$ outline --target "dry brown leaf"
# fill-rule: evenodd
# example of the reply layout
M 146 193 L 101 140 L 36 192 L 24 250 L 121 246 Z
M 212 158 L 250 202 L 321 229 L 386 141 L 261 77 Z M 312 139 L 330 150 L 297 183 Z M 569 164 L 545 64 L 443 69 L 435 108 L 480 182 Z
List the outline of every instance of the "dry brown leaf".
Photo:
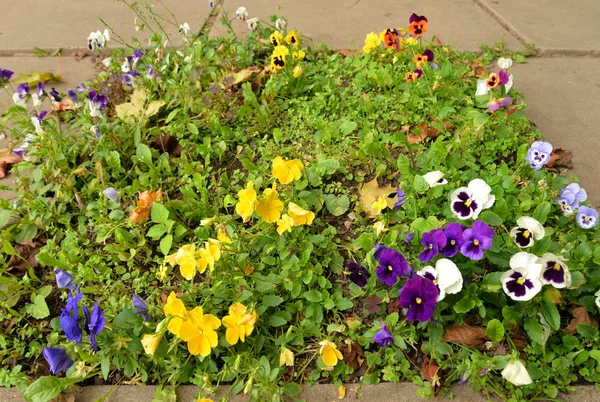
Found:
M 487 70 L 483 64 L 479 61 L 473 61 L 470 66 L 472 70 L 472 76 L 479 79 L 486 77 L 488 76 Z
M 435 37 L 434 40 L 434 44 L 437 46 L 443 46 L 443 43 L 438 39 L 440 38 Z
M 74 106 L 72 101 L 69 97 L 65 97 L 65 98 L 60 101 L 62 102 L 57 102 L 53 104 L 54 109 L 59 112 L 63 112 L 67 110 L 74 110 Z
M 573 309 L 572 312 L 573 318 L 569 324 L 564 330 L 565 333 L 570 334 L 575 334 L 577 331 L 576 325 L 581 324 L 590 325 L 596 328 L 599 328 L 598 320 L 594 317 L 590 316 L 585 306 L 580 306 Z
M 422 364 L 422 370 L 424 378 L 430 383 L 434 392 L 434 396 L 438 395 L 444 383 L 444 379 L 441 371 L 438 365 L 434 362 L 429 360 L 428 356 L 426 356 Z
M 50 401 L 52 402 L 75 402 L 75 394 L 71 393 L 61 393 L 55 398 Z
M 223 89 L 227 89 L 233 86 L 241 83 L 245 81 L 249 80 L 252 75 L 256 73 L 260 73 L 263 69 L 257 66 L 253 66 L 241 70 L 237 72 L 225 77 L 221 86 Z
M 399 313 L 401 311 L 401 307 L 397 298 L 390 299 L 389 303 L 387 305 L 387 310 L 388 314 L 394 313 L 395 312 Z
M 84 58 L 87 57 L 87 53 L 82 51 L 78 51 L 73 53 L 72 56 L 75 60 L 80 61 Z
M 18 255 L 12 255 L 9 260 L 7 266 L 7 271 L 15 270 L 21 272 L 26 272 L 30 268 L 36 268 L 39 264 L 35 257 L 38 254 L 42 244 L 37 243 L 29 241 L 24 244 L 17 244 L 14 248 Z
M 380 305 L 382 301 L 377 295 L 373 295 L 366 297 L 364 300 L 364 308 L 372 314 L 379 313 L 381 309 Z
M 432 138 L 432 139 L 437 137 L 441 134 L 440 131 L 433 127 L 427 127 L 427 123 L 421 123 L 420 130 L 419 134 L 411 133 L 407 133 L 408 142 L 413 143 L 422 142 L 428 138 Z M 444 127 L 447 129 L 452 126 L 449 123 L 443 122 Z
M 550 159 L 546 165 L 547 168 L 564 168 L 571 169 L 573 168 L 572 161 L 572 151 L 561 148 L 556 148 L 552 153 Z
M 3 178 L 7 176 L 12 165 L 20 162 L 24 159 L 22 157 L 15 155 L 7 154 L 5 155 L 0 157 L 0 178 Z
M 357 343 L 350 340 L 346 340 L 346 343 L 340 349 L 343 355 L 345 364 L 351 367 L 355 370 L 359 369 L 365 362 L 365 357 L 363 348 Z
M 390 199 L 389 197 L 391 193 L 396 193 L 396 188 L 390 187 L 391 186 L 383 187 L 379 187 L 378 183 L 376 178 L 371 181 L 363 185 L 359 192 L 359 200 L 362 208 L 366 213 L 368 217 L 374 216 L 374 212 L 372 209 L 372 204 L 376 201 L 382 196 L 387 198 L 388 208 L 393 208 L 396 199 Z
M 130 212 L 130 219 L 132 223 L 136 223 L 147 219 L 151 211 L 152 203 L 158 201 L 161 197 L 162 192 L 160 188 L 157 192 L 145 191 L 139 194 L 139 198 L 138 203 L 135 209 Z
M 442 341 L 449 342 L 466 345 L 466 346 L 483 350 L 486 342 L 491 340 L 485 335 L 485 328 L 477 326 L 471 326 L 466 324 L 460 325 L 452 324 L 446 328 L 446 334 Z

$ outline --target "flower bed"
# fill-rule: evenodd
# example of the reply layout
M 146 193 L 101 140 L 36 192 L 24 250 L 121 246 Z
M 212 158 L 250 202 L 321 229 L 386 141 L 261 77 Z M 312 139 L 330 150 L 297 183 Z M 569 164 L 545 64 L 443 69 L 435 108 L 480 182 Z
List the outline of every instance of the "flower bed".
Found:
M 598 299 L 600 251 L 596 210 L 585 206 L 586 193 L 578 184 L 558 175 L 560 155 L 538 137 L 524 113 L 521 95 L 512 87 L 511 60 L 525 59 L 500 47 L 476 57 L 423 39 L 429 28 L 427 17 L 411 14 L 406 27 L 368 34 L 361 54 L 304 47 L 301 33 L 290 29 L 281 17 L 259 22 L 240 7 L 233 22 L 224 17 L 224 24 L 249 24 L 249 39 L 195 37 L 186 23 L 179 26 L 183 47 L 171 49 L 163 33 L 155 32 L 151 48 L 135 46 L 107 53 L 111 32 L 92 32 L 87 42 L 105 68 L 96 80 L 62 94 L 41 84 L 20 84 L 13 92 L 14 105 L 5 113 L 16 156 L 25 160 L 15 165 L 19 198 L 15 205 L 0 201 L 4 262 L 1 288 L 0 377 L 4 386 L 18 386 L 33 401 L 48 401 L 72 384 L 110 383 L 197 384 L 202 398 L 209 398 L 217 384 L 232 383 L 231 393 L 248 392 L 255 401 L 297 396 L 301 384 L 335 382 L 343 398 L 347 382 L 413 381 L 423 386 L 422 395 L 436 395 L 454 381 L 517 401 L 556 394 L 578 382 L 598 382 Z M 10 70 L 0 70 L 0 85 L 12 88 Z M 173 390 L 158 389 L 158 400 L 174 399 Z

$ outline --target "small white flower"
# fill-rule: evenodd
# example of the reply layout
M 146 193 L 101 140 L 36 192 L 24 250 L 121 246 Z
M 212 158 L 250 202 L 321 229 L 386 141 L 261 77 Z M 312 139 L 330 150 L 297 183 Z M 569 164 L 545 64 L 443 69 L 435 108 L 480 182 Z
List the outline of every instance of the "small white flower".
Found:
M 124 73 L 128 73 L 131 71 L 131 67 L 129 62 L 127 58 L 126 58 L 122 64 L 121 67 L 121 71 Z
M 41 134 L 43 133 L 43 129 L 41 125 L 41 121 L 38 117 L 34 116 L 32 116 L 31 119 L 31 121 L 35 128 L 37 134 Z
M 102 62 L 103 65 L 108 68 L 110 65 L 112 61 L 112 58 L 110 57 L 103 59 Z
M 190 56 L 186 56 L 183 61 L 185 62 L 183 63 L 189 63 L 192 59 L 192 57 Z
M 283 32 L 284 32 L 287 25 L 287 23 L 284 19 L 280 18 L 278 18 L 275 23 L 275 26 L 278 31 Z
M 510 58 L 508 58 L 500 57 L 497 62 L 498 67 L 504 70 L 506 70 L 512 66 L 513 64 L 513 60 Z
M 246 8 L 244 7 L 239 7 L 236 11 L 236 17 L 241 20 L 245 22 L 248 16 L 248 12 Z
M 489 93 L 490 89 L 487 87 L 485 79 L 481 79 L 477 81 L 477 89 L 475 94 L 476 96 L 485 95 Z
M 257 31 L 258 29 L 258 25 L 259 19 L 256 17 L 252 18 L 247 20 L 248 29 L 252 31 Z
M 90 112 L 90 116 L 95 117 L 101 117 L 102 115 L 102 113 L 100 109 L 96 103 L 92 101 L 88 100 L 88 105 Z
M 208 0 L 208 4 L 210 8 L 215 8 L 216 4 L 215 5 L 215 1 L 211 0 Z
M 512 87 L 514 83 L 514 77 L 512 73 L 509 77 L 509 79 L 506 85 L 505 84 L 505 89 L 506 93 L 508 93 Z
M 540 279 L 543 284 L 546 285 L 550 284 L 556 288 L 561 288 L 570 287 L 572 283 L 572 280 L 570 272 L 566 264 L 566 259 L 560 256 L 557 256 L 551 253 L 547 253 L 540 257 L 537 262 L 542 265 L 542 269 Z
M 110 41 L 111 40 L 110 31 L 107 29 L 105 29 L 102 35 L 104 39 L 105 43 Z
M 517 219 L 517 226 L 511 230 L 510 235 L 517 246 L 521 248 L 527 248 L 533 246 L 536 240 L 540 240 L 544 238 L 545 234 L 544 228 L 535 218 L 524 216 Z
M 448 182 L 447 180 L 443 178 L 445 174 L 440 171 L 433 171 L 423 175 L 423 177 L 427 183 L 428 183 L 430 188 L 431 188 L 447 184 Z
M 517 386 L 526 385 L 532 384 L 532 380 L 526 368 L 523 363 L 519 360 L 513 360 L 507 364 L 501 373 L 504 379 Z
M 179 33 L 186 37 L 190 34 L 191 30 L 191 29 L 188 23 L 186 22 L 182 23 L 179 28 Z
M 437 286 L 439 293 L 437 299 L 438 302 L 444 299 L 446 294 L 456 294 L 462 289 L 463 283 L 463 278 L 461 273 L 457 266 L 453 262 L 448 259 L 442 258 L 436 262 L 435 268 L 428 266 L 417 272 L 417 274 L 432 281 Z
M 13 102 L 18 106 L 25 106 L 27 102 L 27 99 L 25 98 L 21 98 L 19 94 L 18 93 L 14 93 L 12 96 Z
M 113 187 L 109 187 L 103 191 L 103 194 L 112 201 L 115 202 L 119 202 L 120 198 L 119 192 L 114 188 Z
M 525 252 L 518 252 L 511 258 L 509 263 L 511 268 L 501 276 L 501 283 L 506 294 L 514 300 L 523 301 L 530 300 L 541 291 L 542 285 L 540 278 L 542 266 L 538 261 L 538 257 L 533 254 Z
M 468 185 L 467 187 L 461 187 L 453 191 L 450 196 L 451 200 L 451 210 L 459 219 L 464 220 L 471 218 L 476 219 L 482 210 L 490 208 L 495 203 L 495 196 L 491 194 L 491 188 L 483 179 L 473 179 Z

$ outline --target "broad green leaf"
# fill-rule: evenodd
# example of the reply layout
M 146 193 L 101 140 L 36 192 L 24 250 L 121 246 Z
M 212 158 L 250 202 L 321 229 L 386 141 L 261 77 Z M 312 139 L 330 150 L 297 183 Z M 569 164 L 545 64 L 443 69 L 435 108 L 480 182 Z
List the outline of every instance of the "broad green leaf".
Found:
M 502 224 L 503 222 L 502 218 L 501 218 L 495 213 L 491 211 L 487 210 L 483 211 L 480 215 L 478 219 L 492 226 L 498 226 Z
M 263 297 L 262 302 L 263 305 L 269 307 L 273 307 L 279 305 L 285 300 L 281 297 L 276 295 L 267 295 Z
M 542 345 L 544 344 L 544 333 L 543 328 L 539 321 L 533 317 L 527 317 L 524 321 L 524 328 L 527 334 L 532 341 Z
M 34 70 L 30 70 L 30 74 L 21 73 L 18 77 L 11 81 L 15 84 L 19 84 L 28 83 L 31 88 L 36 85 L 40 82 L 46 82 L 51 81 L 62 82 L 64 81 L 63 77 L 55 75 L 51 72 L 42 72 Z
M 475 307 L 476 305 L 475 301 L 468 296 L 466 296 L 454 305 L 453 308 L 456 313 L 465 313 L 469 311 Z
M 0 213 L 0 228 L 2 228 L 7 225 L 9 221 L 11 216 L 11 212 L 7 210 L 1 210 Z
M 560 329 L 560 315 L 558 310 L 555 304 L 548 300 L 542 298 L 541 307 L 541 312 L 545 319 L 552 329 L 556 331 Z
M 50 312 L 44 297 L 38 294 L 33 298 L 33 303 L 27 306 L 27 311 L 33 318 L 38 319 L 42 319 L 48 317 L 50 314 Z
M 146 145 L 140 143 L 137 147 L 136 151 L 136 155 L 137 157 L 141 162 L 151 166 L 152 164 L 152 156 L 150 148 Z
M 165 256 L 168 255 L 171 249 L 172 244 L 173 240 L 173 235 L 169 234 L 163 238 L 160 242 L 159 247 L 161 251 Z
M 492 319 L 488 324 L 486 330 L 486 335 L 493 341 L 491 342 L 497 343 L 501 341 L 504 337 L 505 331 L 504 327 L 500 321 L 496 319 Z
M 302 388 L 299 384 L 292 382 L 288 383 L 287 383 L 283 386 L 283 390 L 284 394 L 290 397 L 294 397 L 298 395 L 302 392 Z
M 168 210 L 165 206 L 157 202 L 152 203 L 151 212 L 151 219 L 154 223 L 165 224 L 167 223 L 169 215 L 169 211 Z
M 325 199 L 327 208 L 330 213 L 334 216 L 340 216 L 344 214 L 348 211 L 350 202 L 348 196 L 344 194 L 338 197 L 332 194 L 328 194 Z
M 55 376 L 44 376 L 39 378 L 34 382 L 28 386 L 23 395 L 25 399 L 31 402 L 48 402 L 59 395 L 64 390 L 68 387 L 78 382 L 82 381 L 85 377 L 73 378 L 59 378 Z
M 321 292 L 320 292 L 316 290 L 311 290 L 303 294 L 305 299 L 312 302 L 321 302 L 323 298 Z
M 429 188 L 429 185 L 425 179 L 420 175 L 415 175 L 413 185 L 415 190 L 418 194 L 422 194 L 426 193 Z
M 542 225 L 545 224 L 547 217 L 550 211 L 551 207 L 550 203 L 546 201 L 545 201 L 540 204 L 535 209 L 532 217 L 540 222 Z

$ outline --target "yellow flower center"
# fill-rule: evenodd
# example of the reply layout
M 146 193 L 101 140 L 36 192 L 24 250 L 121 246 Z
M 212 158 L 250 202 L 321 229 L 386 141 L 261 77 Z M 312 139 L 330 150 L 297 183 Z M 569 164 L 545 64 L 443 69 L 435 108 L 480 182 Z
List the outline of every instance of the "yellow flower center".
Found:
M 473 241 L 473 243 L 476 247 L 477 246 L 480 244 L 478 240 L 477 239 Z
M 388 269 L 389 271 L 393 271 L 393 267 L 390 265 L 389 264 Z
M 527 239 L 529 239 L 530 234 L 529 231 L 530 230 L 527 230 L 523 232 L 523 237 Z
M 470 207 L 471 203 L 472 203 L 471 199 L 467 199 L 469 200 L 465 201 L 465 205 L 466 207 Z
M 523 285 L 524 284 L 526 279 L 522 276 L 517 280 L 517 282 L 519 285 Z
M 556 263 L 555 264 L 553 268 L 554 270 L 559 271 L 561 270 L 561 268 L 560 264 Z
M 456 244 L 455 240 L 451 240 L 450 243 L 451 245 L 455 245 Z
M 433 247 L 433 245 L 430 244 L 429 247 L 430 251 Z
M 422 300 L 421 299 L 417 297 L 416 299 L 416 303 L 419 304 L 423 303 L 422 302 Z

